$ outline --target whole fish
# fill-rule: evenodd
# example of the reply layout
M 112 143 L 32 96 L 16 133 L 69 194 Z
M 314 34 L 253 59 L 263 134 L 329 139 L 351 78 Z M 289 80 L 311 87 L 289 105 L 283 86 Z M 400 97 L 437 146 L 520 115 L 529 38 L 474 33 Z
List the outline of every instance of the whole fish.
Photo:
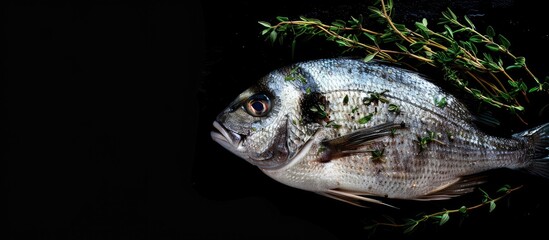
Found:
M 471 114 L 463 103 L 434 84 L 421 74 L 395 66 L 373 61 L 367 62 L 357 59 L 338 58 L 314 60 L 298 63 L 272 71 L 258 81 L 256 85 L 244 91 L 224 110 L 219 114 L 213 124 L 216 130 L 211 132 L 212 139 L 234 154 L 256 166 L 267 175 L 279 182 L 289 186 L 313 192 L 360 206 L 367 202 L 385 204 L 383 198 L 423 200 L 441 200 L 471 192 L 477 185 L 483 182 L 482 178 L 475 177 L 488 170 L 500 168 L 521 169 L 542 177 L 549 177 L 549 123 L 504 138 L 489 135 L 479 130 L 475 125 L 475 116 Z

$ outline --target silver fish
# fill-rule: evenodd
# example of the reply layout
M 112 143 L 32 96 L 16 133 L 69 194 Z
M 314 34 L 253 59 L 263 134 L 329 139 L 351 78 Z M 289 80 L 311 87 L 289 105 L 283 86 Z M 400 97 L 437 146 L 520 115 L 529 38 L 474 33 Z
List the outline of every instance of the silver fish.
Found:
M 470 192 L 484 179 L 475 177 L 488 170 L 500 168 L 521 169 L 542 177 L 549 177 L 549 123 L 504 138 L 489 135 L 480 131 L 474 124 L 475 117 L 467 109 L 465 105 L 418 73 L 378 62 L 366 62 L 355 59 L 338 58 L 314 60 L 298 63 L 272 71 L 242 93 L 224 110 L 216 118 L 212 125 L 217 129 L 211 132 L 212 139 L 234 154 L 256 166 L 268 176 L 283 184 L 361 206 L 368 202 L 384 204 L 383 198 L 422 200 L 443 200 Z

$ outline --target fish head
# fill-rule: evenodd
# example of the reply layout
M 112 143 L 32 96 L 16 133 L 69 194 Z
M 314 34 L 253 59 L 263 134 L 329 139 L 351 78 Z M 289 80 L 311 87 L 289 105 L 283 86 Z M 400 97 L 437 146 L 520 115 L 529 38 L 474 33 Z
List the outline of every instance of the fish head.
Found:
M 262 169 L 276 169 L 286 165 L 295 153 L 287 144 L 289 121 L 298 115 L 300 98 L 303 94 L 303 87 L 295 81 L 287 81 L 289 69 L 285 68 L 273 71 L 260 79 L 256 84 L 243 92 L 219 114 L 213 124 L 215 130 L 211 132 L 212 139 L 223 147 L 241 158 Z

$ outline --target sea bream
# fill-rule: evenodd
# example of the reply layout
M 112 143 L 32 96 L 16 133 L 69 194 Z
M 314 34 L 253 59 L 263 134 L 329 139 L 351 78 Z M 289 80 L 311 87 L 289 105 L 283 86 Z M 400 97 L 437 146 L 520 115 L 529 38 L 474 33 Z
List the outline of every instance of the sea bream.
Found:
M 366 202 L 383 203 L 382 198 L 424 200 L 442 200 L 470 192 L 483 180 L 474 176 L 491 169 L 504 168 L 523 170 L 542 177 L 549 177 L 549 123 L 504 138 L 489 135 L 479 130 L 475 123 L 475 118 L 463 103 L 434 84 L 421 74 L 392 65 L 374 61 L 366 62 L 359 59 L 338 58 L 313 60 L 298 63 L 272 71 L 262 78 L 253 86 L 243 92 L 219 114 L 213 124 L 215 130 L 211 132 L 212 139 L 234 154 L 254 165 L 274 180 L 289 186 L 313 192 L 350 203 L 360 205 Z

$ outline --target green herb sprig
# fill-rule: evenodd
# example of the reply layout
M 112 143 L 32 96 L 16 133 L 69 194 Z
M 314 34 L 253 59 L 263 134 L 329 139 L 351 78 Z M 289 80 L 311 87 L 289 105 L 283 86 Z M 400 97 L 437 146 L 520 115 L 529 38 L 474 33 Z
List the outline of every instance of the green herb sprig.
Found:
M 496 202 L 502 200 L 513 192 L 523 187 L 522 185 L 512 188 L 508 185 L 505 185 L 496 192 L 502 194 L 497 197 L 493 198 L 489 196 L 486 192 L 481 189 L 478 190 L 482 193 L 482 202 L 476 205 L 467 207 L 465 205 L 455 209 L 447 209 L 434 213 L 422 215 L 418 218 L 412 218 L 404 220 L 401 224 L 396 222 L 392 219 L 388 218 L 388 222 L 380 222 L 376 221 L 372 224 L 365 227 L 366 229 L 371 231 L 370 234 L 373 234 L 377 228 L 381 227 L 402 228 L 404 233 L 412 233 L 420 224 L 430 222 L 438 223 L 438 225 L 444 225 L 451 219 L 450 216 L 457 214 L 461 215 L 463 217 L 467 217 L 469 212 L 473 210 L 488 206 L 488 211 L 493 212 L 496 207 Z
M 425 18 L 415 23 L 413 28 L 394 22 L 392 18 L 394 5 L 392 0 L 380 0 L 377 5 L 369 7 L 370 14 L 366 20 L 361 16 L 356 18 L 351 16 L 349 20 L 336 20 L 329 24 L 317 19 L 302 17 L 298 20 L 291 20 L 286 17 L 276 17 L 278 23 L 274 24 L 264 21 L 258 22 L 265 28 L 260 32 L 270 41 L 283 43 L 284 39 L 292 37 L 292 53 L 298 38 L 305 37 L 309 38 L 313 37 L 322 38 L 335 43 L 346 51 L 361 51 L 365 54 L 364 61 L 369 61 L 375 58 L 395 63 L 399 63 L 410 67 L 426 65 L 442 71 L 446 80 L 451 82 L 481 102 L 496 108 L 506 109 L 525 123 L 518 113 L 524 111 L 523 103 L 529 103 L 528 94 L 538 92 L 549 95 L 549 76 L 541 80 L 528 67 L 525 57 L 515 55 L 510 51 L 511 43 L 505 36 L 499 34 L 489 25 L 482 34 L 466 15 L 459 19 L 449 7 L 433 28 Z
M 432 142 L 434 142 L 438 143 L 442 145 L 446 145 L 447 144 L 437 139 L 437 135 L 435 132 L 431 131 L 427 131 L 427 135 L 425 136 L 417 136 L 417 140 L 416 141 L 418 145 L 419 149 L 419 152 L 421 152 L 426 149 L 428 144 Z

